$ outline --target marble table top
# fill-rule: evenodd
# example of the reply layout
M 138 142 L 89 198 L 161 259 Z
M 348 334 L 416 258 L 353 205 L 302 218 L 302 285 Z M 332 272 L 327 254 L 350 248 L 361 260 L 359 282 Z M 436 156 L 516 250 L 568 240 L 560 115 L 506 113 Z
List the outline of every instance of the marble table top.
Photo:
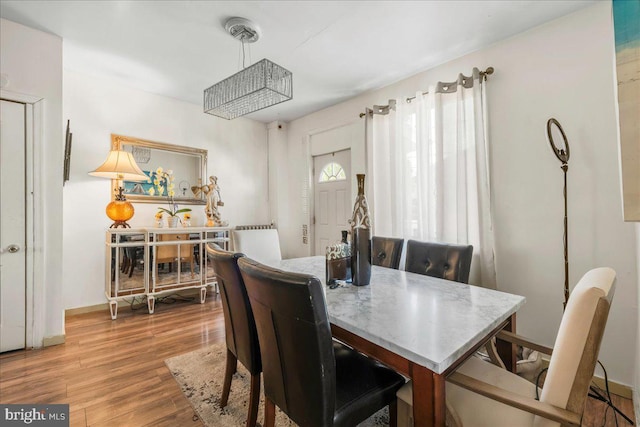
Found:
M 328 314 L 332 323 L 435 372 L 441 374 L 458 359 L 522 306 L 525 301 L 524 297 L 488 289 L 377 266 L 372 266 L 371 285 L 358 287 L 347 284 L 334 289 L 324 286 Z M 325 258 L 320 256 L 274 261 L 270 263 L 273 267 L 288 271 L 311 274 L 325 282 Z

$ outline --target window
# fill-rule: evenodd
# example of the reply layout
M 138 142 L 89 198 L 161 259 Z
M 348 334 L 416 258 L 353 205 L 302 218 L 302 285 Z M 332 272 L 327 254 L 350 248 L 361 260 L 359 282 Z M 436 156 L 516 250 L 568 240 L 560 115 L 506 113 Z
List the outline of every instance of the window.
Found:
M 318 182 L 320 183 L 324 183 L 332 181 L 337 181 L 346 180 L 346 175 L 342 166 L 336 162 L 332 162 L 324 166 L 320 174 Z

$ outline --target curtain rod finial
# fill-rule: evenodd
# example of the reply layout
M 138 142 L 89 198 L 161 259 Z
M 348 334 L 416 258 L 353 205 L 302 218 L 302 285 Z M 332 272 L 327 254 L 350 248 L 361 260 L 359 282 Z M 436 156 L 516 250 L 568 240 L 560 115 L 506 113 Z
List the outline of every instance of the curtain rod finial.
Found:
M 491 67 L 489 67 L 485 70 L 485 74 L 490 75 L 494 73 L 494 68 L 490 66 Z
M 362 118 L 366 117 L 368 114 L 371 117 L 373 117 L 373 110 L 369 109 L 371 108 L 367 108 L 366 107 L 365 112 L 359 114 L 359 117 Z

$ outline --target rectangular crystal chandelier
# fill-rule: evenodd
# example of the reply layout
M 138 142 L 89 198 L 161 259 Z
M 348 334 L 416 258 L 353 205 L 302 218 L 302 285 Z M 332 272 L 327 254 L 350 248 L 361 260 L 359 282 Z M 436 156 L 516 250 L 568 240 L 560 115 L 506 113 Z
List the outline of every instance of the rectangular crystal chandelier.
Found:
M 216 116 L 230 120 L 292 99 L 292 73 L 286 69 L 266 59 L 264 59 L 204 90 L 204 112 Z

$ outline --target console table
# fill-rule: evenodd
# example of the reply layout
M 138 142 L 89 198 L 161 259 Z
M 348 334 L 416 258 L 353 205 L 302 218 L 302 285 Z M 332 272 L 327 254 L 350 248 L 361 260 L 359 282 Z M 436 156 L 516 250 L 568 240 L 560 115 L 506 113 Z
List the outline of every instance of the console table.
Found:
M 208 286 L 217 285 L 214 271 L 206 255 L 205 244 L 214 243 L 226 250 L 230 249 L 229 227 L 180 227 L 178 228 L 152 228 L 110 229 L 106 232 L 105 295 L 108 300 L 112 319 L 116 319 L 117 315 L 118 301 L 135 297 L 146 297 L 149 313 L 153 315 L 156 296 L 185 289 L 200 289 L 200 302 L 204 303 Z

